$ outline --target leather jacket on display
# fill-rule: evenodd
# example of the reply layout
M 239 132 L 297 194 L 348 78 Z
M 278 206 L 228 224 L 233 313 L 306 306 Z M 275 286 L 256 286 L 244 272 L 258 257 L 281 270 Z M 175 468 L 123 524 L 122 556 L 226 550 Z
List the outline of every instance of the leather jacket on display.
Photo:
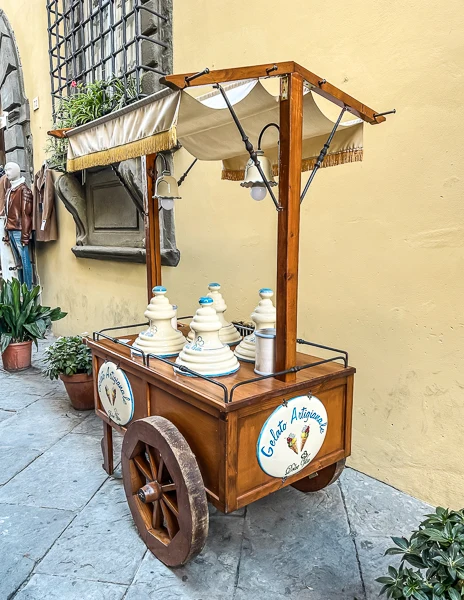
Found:
M 6 230 L 21 230 L 21 244 L 28 245 L 32 229 L 33 196 L 31 191 L 24 182 L 16 188 L 8 190 L 6 198 L 6 210 L 7 214 L 6 225 Z

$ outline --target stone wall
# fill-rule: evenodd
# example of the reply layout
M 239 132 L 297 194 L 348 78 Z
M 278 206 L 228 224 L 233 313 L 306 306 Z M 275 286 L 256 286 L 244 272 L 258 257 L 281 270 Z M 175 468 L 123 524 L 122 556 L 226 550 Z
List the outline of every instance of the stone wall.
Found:
M 6 162 L 14 162 L 20 165 L 21 171 L 30 186 L 32 178 L 32 137 L 29 125 L 29 105 L 25 95 L 19 55 L 15 42 L 13 32 L 4 13 L 0 8 L 0 102 L 1 110 L 8 113 L 7 127 L 4 132 Z

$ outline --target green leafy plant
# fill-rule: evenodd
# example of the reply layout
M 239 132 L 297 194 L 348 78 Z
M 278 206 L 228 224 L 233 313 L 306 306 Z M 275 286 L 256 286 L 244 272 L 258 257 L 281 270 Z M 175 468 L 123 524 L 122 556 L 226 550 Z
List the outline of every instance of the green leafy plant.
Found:
M 0 352 L 4 352 L 10 343 L 32 341 L 37 345 L 37 339 L 44 339 L 46 332 L 52 321 L 56 321 L 65 317 L 67 313 L 62 312 L 60 308 L 45 307 L 40 304 L 38 298 L 40 291 L 40 286 L 36 286 L 30 291 L 25 284 L 21 285 L 16 278 L 11 281 L 2 281 L 0 292 Z
M 137 96 L 136 84 L 134 79 L 128 77 L 126 86 L 120 78 L 114 77 L 107 80 L 101 80 L 90 83 L 77 84 L 72 82 L 71 87 L 72 93 L 60 99 L 55 115 L 53 129 L 73 128 L 87 123 L 121 108 L 135 100 Z M 50 138 L 45 149 L 49 157 L 48 160 L 50 168 L 65 172 L 68 141 L 66 138 Z
M 438 507 L 435 513 L 428 515 L 409 539 L 393 537 L 394 547 L 387 550 L 386 555 L 401 555 L 401 562 L 398 569 L 391 566 L 388 569 L 388 576 L 377 578 L 378 582 L 384 584 L 380 594 L 386 594 L 387 598 L 423 600 L 461 600 L 464 596 L 464 510 L 454 511 Z M 407 562 L 412 567 L 406 566 Z
M 81 373 L 89 375 L 92 373 L 92 360 L 91 351 L 84 342 L 82 336 L 69 336 L 60 338 L 45 350 L 45 356 L 44 361 L 45 367 L 43 373 L 51 379 L 58 379 L 60 374 L 69 376 Z

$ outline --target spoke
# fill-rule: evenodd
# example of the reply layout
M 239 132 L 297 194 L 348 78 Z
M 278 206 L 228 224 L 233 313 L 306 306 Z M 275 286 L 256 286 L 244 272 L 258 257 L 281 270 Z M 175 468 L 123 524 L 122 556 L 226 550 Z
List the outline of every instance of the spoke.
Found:
M 179 514 L 177 504 L 174 500 L 167 496 L 163 495 L 162 501 L 163 499 L 163 501 L 177 518 Z
M 164 464 L 164 461 L 162 457 L 160 456 L 157 475 L 157 480 L 161 485 L 162 480 Z
M 146 451 L 149 458 L 149 461 L 153 480 L 157 480 L 158 479 L 157 474 L 158 470 L 157 466 L 157 462 L 155 458 L 155 454 L 152 447 L 147 444 L 146 445 Z
M 166 484 L 161 486 L 162 491 L 163 493 L 175 491 L 176 489 L 176 485 L 173 483 L 169 484 Z
M 137 467 L 139 471 L 143 474 L 147 481 L 152 481 L 152 477 L 151 472 L 149 466 L 146 461 L 142 456 L 135 456 L 133 459 L 134 463 Z
M 153 503 L 153 509 L 152 524 L 154 529 L 157 530 L 161 529 L 161 511 L 159 499 Z
M 163 515 L 165 521 L 165 525 L 169 536 L 171 540 L 175 536 L 179 529 L 177 521 L 171 512 L 166 507 L 164 499 L 163 498 L 160 502 Z

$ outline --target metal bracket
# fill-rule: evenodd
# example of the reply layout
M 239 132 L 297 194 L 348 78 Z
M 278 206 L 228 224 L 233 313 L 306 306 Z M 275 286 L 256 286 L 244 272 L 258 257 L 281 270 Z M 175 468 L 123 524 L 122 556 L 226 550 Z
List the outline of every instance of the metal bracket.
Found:
M 282 406 L 287 407 L 288 407 L 288 400 L 285 400 L 285 398 L 282 402 Z
M 196 157 L 194 160 L 188 168 L 179 179 L 177 182 L 178 187 L 180 187 L 191 170 L 198 160 Z
M 209 74 L 210 71 L 209 68 L 205 68 L 204 70 L 193 75 L 188 77 L 185 77 L 185 82 L 188 86 L 190 82 L 199 77 L 206 74 Z
M 373 117 L 374 117 L 375 120 L 378 117 L 387 115 L 392 114 L 396 114 L 396 109 L 394 109 L 392 110 L 380 113 L 374 113 Z
M 240 133 L 246 149 L 255 165 L 272 199 L 277 210 L 280 211 L 284 209 L 277 200 L 267 179 L 264 173 L 253 146 L 245 132 L 235 111 L 228 98 L 226 93 L 223 88 L 219 83 L 215 83 L 213 87 L 219 90 L 222 95 L 228 109 Z
M 344 114 L 347 109 L 347 106 L 344 106 L 328 138 L 321 151 L 314 167 L 304 189 L 300 199 L 300 204 L 301 204 L 310 186 L 328 151 L 331 143 L 338 127 Z
M 288 78 L 289 77 L 285 76 L 281 78 L 280 93 L 281 100 L 288 100 Z

